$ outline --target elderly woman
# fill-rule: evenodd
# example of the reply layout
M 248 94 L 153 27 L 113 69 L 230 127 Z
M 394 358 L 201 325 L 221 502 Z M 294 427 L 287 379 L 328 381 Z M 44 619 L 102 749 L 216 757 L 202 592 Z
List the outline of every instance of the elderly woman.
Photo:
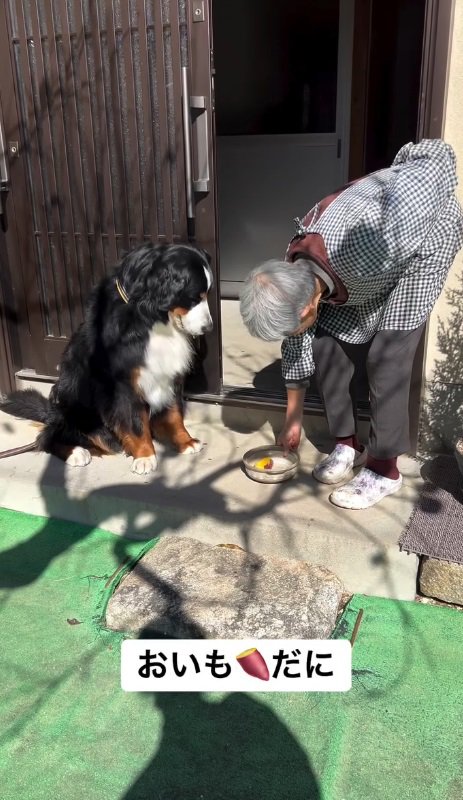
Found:
M 416 145 L 408 144 L 399 151 L 391 167 L 362 178 L 319 202 L 297 225 L 297 232 L 288 247 L 285 261 L 270 261 L 250 272 L 241 292 L 241 315 L 251 334 L 265 340 L 282 340 L 282 369 L 287 389 L 286 423 L 278 441 L 287 449 L 297 449 L 300 441 L 304 396 L 311 374 L 316 373 L 330 431 L 336 442 L 333 452 L 312 471 L 315 478 L 326 484 L 342 484 L 356 466 L 363 466 L 354 478 L 332 491 L 331 502 L 346 509 L 367 509 L 401 487 L 402 479 L 397 467 L 397 457 L 409 449 L 408 401 L 413 359 L 427 319 L 441 291 L 453 261 L 463 242 L 463 215 L 454 193 L 457 182 L 454 151 L 441 140 L 424 140 Z M 354 371 L 362 362 L 366 365 L 371 409 L 371 424 L 368 447 L 361 447 L 356 434 Z

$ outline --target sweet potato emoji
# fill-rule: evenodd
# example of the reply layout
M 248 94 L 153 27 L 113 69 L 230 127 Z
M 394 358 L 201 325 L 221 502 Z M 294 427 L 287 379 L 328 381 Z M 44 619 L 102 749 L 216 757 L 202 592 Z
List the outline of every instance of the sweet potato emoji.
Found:
M 269 680 L 269 670 L 263 657 L 259 651 L 255 648 L 251 648 L 239 654 L 236 658 L 245 672 L 254 677 L 267 681 Z

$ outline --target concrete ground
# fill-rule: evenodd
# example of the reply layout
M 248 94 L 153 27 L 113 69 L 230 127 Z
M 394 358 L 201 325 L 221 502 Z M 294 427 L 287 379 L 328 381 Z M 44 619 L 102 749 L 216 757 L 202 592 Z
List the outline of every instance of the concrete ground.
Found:
M 269 389 L 273 391 L 280 389 L 284 390 L 280 367 L 281 355 L 281 341 L 269 342 L 259 340 L 251 336 L 246 329 L 239 312 L 239 304 L 238 300 L 222 299 L 221 304 L 222 340 L 223 376 L 224 384 L 228 386 L 236 386 L 249 388 L 254 386 L 261 389 Z
M 331 568 L 343 582 L 347 591 L 403 599 L 414 599 L 418 559 L 399 551 L 397 541 L 411 513 L 420 482 L 418 462 L 403 457 L 400 464 L 404 480 L 403 489 L 369 511 L 345 511 L 331 505 L 328 499 L 330 489 L 316 482 L 311 475 L 312 466 L 331 448 L 321 418 L 311 417 L 306 420 L 307 436 L 300 447 L 301 466 L 298 476 L 285 484 L 264 485 L 251 481 L 241 470 L 242 453 L 253 447 L 274 442 L 275 432 L 281 424 L 281 416 L 254 412 L 246 409 L 198 403 L 191 405 L 187 414 L 188 426 L 192 434 L 208 444 L 198 455 L 179 456 L 162 446 L 158 448 L 159 463 L 157 472 L 149 476 L 138 476 L 130 472 L 130 460 L 123 455 L 99 458 L 85 468 L 72 468 L 45 454 L 29 453 L 0 460 L 0 502 L 4 507 L 34 514 L 73 520 L 100 527 L 129 538 L 150 538 L 159 534 L 174 533 L 213 543 L 236 543 L 251 551 L 307 560 Z M 37 431 L 31 424 L 0 413 L 0 451 L 33 441 Z

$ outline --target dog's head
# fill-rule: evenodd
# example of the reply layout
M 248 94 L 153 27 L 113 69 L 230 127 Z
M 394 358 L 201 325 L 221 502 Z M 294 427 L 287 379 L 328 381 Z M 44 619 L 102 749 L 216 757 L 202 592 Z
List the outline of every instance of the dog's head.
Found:
M 129 302 L 135 304 L 140 315 L 149 326 L 159 321 L 165 323 L 170 320 L 175 327 L 193 336 L 201 335 L 212 330 L 212 320 L 208 304 L 207 296 L 212 284 L 212 274 L 209 264 L 209 255 L 203 250 L 186 244 L 156 245 L 146 243 L 134 249 L 124 257 L 116 274 Z

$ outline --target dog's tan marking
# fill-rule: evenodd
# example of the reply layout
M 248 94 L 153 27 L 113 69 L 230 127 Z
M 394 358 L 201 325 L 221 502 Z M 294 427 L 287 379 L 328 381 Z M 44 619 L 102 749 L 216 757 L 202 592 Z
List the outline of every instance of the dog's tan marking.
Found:
M 149 415 L 147 409 L 143 409 L 140 414 L 143 427 L 143 433 L 139 436 L 129 431 L 119 428 L 114 431 L 116 435 L 119 439 L 123 447 L 124 451 L 135 459 L 140 458 L 150 457 L 155 455 L 155 451 L 151 436 Z
M 171 313 L 175 316 L 184 316 L 188 314 L 189 310 L 182 307 L 177 307 L 173 309 L 171 309 Z
M 141 368 L 137 367 L 132 370 L 130 378 L 132 387 L 133 387 L 135 393 L 144 400 L 145 399 L 142 391 L 140 387 L 140 382 Z
M 197 452 L 203 448 L 199 440 L 193 438 L 186 429 L 184 425 L 183 416 L 178 406 L 176 405 L 170 408 L 161 416 L 151 420 L 151 429 L 154 436 L 161 439 L 166 439 L 173 444 L 180 453 Z
M 89 448 L 92 455 L 97 455 L 97 456 L 114 454 L 115 451 L 106 444 L 99 436 L 95 435 L 96 436 L 90 436 L 88 437 L 93 447 Z

